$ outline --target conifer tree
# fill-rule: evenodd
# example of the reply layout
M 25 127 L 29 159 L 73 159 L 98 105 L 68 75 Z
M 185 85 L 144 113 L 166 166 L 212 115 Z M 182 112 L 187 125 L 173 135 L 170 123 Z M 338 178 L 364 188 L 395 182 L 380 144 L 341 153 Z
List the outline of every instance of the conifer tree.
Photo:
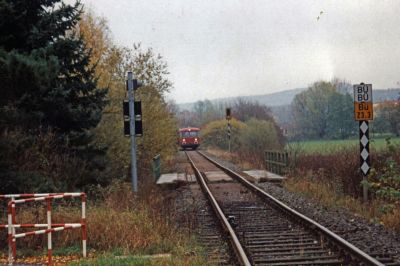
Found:
M 107 181 L 99 177 L 98 170 L 104 169 L 104 156 L 101 150 L 93 148 L 90 131 L 99 123 L 106 100 L 106 90 L 97 88 L 97 78 L 94 71 L 94 65 L 90 64 L 91 52 L 76 29 L 82 12 L 82 7 L 79 1 L 72 4 L 66 4 L 59 0 L 0 0 L 0 193 L 14 193 L 40 191 L 62 191 L 82 188 L 88 184 L 103 184 Z
M 0 5 L 0 92 L 1 96 L 0 103 L 0 130 L 7 128 L 22 128 L 32 131 L 40 129 L 51 128 L 57 132 L 60 139 L 73 146 L 85 145 L 90 141 L 88 129 L 95 127 L 101 119 L 101 112 L 105 105 L 106 89 L 97 89 L 97 82 L 94 72 L 94 66 L 90 66 L 90 50 L 87 49 L 83 40 L 74 30 L 80 18 L 81 12 L 81 5 L 79 1 L 72 5 L 66 4 L 59 0 L 1 0 Z

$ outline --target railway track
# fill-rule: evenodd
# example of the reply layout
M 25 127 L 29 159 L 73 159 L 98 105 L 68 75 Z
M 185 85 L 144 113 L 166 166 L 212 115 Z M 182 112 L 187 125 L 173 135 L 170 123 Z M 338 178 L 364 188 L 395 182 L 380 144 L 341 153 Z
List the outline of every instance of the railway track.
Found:
M 219 164 L 200 152 L 191 151 L 186 153 L 196 175 L 199 184 L 206 195 L 225 233 L 230 241 L 230 246 L 239 265 L 399 265 L 390 256 L 383 254 L 374 254 L 375 257 L 370 256 L 321 225 L 292 209 L 249 182 L 239 174 Z
M 227 240 L 225 235 L 219 223 L 218 219 L 216 219 L 211 206 L 202 192 L 200 186 L 193 186 L 191 189 L 192 195 L 195 199 L 197 208 L 196 212 L 192 212 L 195 216 L 196 229 L 196 233 L 198 236 L 198 242 L 203 246 L 205 251 L 207 254 L 207 260 L 215 265 L 234 265 L 231 258 L 230 253 L 230 247 L 226 244 Z M 191 218 L 193 219 L 193 215 Z

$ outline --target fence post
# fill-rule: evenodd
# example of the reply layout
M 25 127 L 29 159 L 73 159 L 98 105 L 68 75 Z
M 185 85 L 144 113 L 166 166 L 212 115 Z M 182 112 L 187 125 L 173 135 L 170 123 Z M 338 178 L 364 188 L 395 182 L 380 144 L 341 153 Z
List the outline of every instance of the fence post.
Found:
M 82 227 L 81 225 L 82 237 L 82 247 L 83 257 L 86 258 L 87 254 L 86 246 L 87 238 L 86 218 L 86 194 L 82 194 L 81 197 L 81 203 L 82 207 L 81 214 L 81 221 Z
M 12 214 L 12 225 L 13 223 L 12 230 L 12 236 L 13 238 L 16 233 L 16 230 L 14 226 L 15 223 L 16 225 L 16 219 L 15 202 L 13 202 L 11 207 L 12 209 L 11 208 Z M 12 244 L 14 245 L 12 249 L 13 255 L 14 260 L 16 257 L 16 243 Z M 15 197 L 11 197 L 11 200 L 14 201 L 15 199 Z
M 286 151 L 284 154 L 284 161 L 286 170 L 286 174 L 288 171 L 288 166 L 289 168 L 288 161 L 288 154 Z
M 48 264 L 51 265 L 52 265 L 52 238 L 51 225 L 52 221 L 51 217 L 51 213 L 52 199 L 48 198 L 47 200 L 46 198 L 47 206 L 47 229 L 50 230 L 48 233 L 47 235 L 48 255 Z
M 278 152 L 277 151 L 278 159 L 279 160 L 277 160 L 279 164 L 278 165 L 278 174 L 281 175 L 282 175 L 282 165 L 280 164 L 282 161 L 282 153 Z
M 8 234 L 9 252 L 9 265 L 12 265 L 14 258 L 13 253 L 13 235 L 12 230 L 13 232 L 12 219 L 12 204 L 13 200 L 10 202 L 9 202 L 7 210 L 8 214 Z
M 273 159 L 272 156 L 272 154 L 273 153 L 269 152 L 269 171 L 273 172 L 273 164 L 271 163 Z
M 156 183 L 161 174 L 161 159 L 160 154 L 157 154 L 154 158 L 153 156 L 152 165 L 153 175 Z

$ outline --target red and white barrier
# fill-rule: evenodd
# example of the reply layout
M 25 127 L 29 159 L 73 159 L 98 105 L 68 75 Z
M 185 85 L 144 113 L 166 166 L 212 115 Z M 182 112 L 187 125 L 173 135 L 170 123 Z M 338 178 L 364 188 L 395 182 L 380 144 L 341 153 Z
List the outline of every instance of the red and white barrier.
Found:
M 87 239 L 86 218 L 86 193 L 42 193 L 40 194 L 18 194 L 0 195 L 0 199 L 11 199 L 8 203 L 7 210 L 8 224 L 0 225 L 0 228 L 7 228 L 8 234 L 9 256 L 9 265 L 12 265 L 16 257 L 16 240 L 23 237 L 43 234 L 47 234 L 48 258 L 48 264 L 52 265 L 52 233 L 54 232 L 77 228 L 81 228 L 82 234 L 82 249 L 83 257 L 86 257 L 87 253 L 86 248 Z M 76 197 L 81 197 L 81 219 L 80 223 L 52 223 L 51 214 L 52 202 L 54 199 L 69 198 L 73 198 Z M 46 201 L 47 207 L 47 224 L 16 224 L 16 204 L 31 202 L 35 202 L 38 201 Z M 16 232 L 16 228 L 43 228 L 43 227 L 47 229 L 33 231 L 17 234 Z M 23 198 L 21 199 L 15 199 L 17 198 Z
M 13 224 L 13 227 L 16 228 L 39 228 L 46 227 L 48 226 L 47 222 L 46 224 Z M 52 227 L 59 227 L 72 226 L 77 225 L 75 224 L 82 225 L 79 223 L 51 223 Z M 8 228 L 8 224 L 0 224 L 0 228 Z
M 13 198 L 30 197 L 41 197 L 52 196 L 66 194 L 76 194 L 74 193 L 38 193 L 34 194 L 12 194 L 0 195 L 0 199 L 5 198 Z

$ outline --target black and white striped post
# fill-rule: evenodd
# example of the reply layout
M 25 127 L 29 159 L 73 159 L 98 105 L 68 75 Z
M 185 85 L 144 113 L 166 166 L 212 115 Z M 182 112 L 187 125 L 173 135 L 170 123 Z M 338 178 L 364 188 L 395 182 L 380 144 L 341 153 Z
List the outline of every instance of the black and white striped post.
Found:
M 227 131 L 228 137 L 228 149 L 230 153 L 231 151 L 231 125 L 228 119 L 228 133 Z
M 364 182 L 365 182 L 370 171 L 371 165 L 369 146 L 369 122 L 367 121 L 359 121 L 360 153 L 360 168 L 363 175 L 363 178 Z M 365 203 L 368 199 L 368 189 L 366 185 L 367 184 L 363 184 L 363 200 Z
M 231 126 L 230 122 L 231 116 L 231 108 L 226 108 L 226 119 L 228 123 L 227 124 L 227 128 L 228 144 L 228 149 L 230 153 L 231 151 Z
M 369 122 L 367 121 L 359 121 L 359 127 L 360 147 L 360 168 L 364 176 L 366 176 L 369 174 L 371 165 L 370 158 L 369 153 L 370 155 L 369 146 Z
M 356 121 L 359 121 L 359 132 L 360 154 L 360 170 L 363 177 L 363 199 L 366 203 L 368 199 L 368 188 L 366 183 L 368 174 L 369 174 L 371 166 L 370 152 L 369 147 L 369 120 L 373 119 L 372 87 L 372 84 L 366 84 L 363 83 L 359 84 L 353 85 L 354 93 L 354 116 Z

